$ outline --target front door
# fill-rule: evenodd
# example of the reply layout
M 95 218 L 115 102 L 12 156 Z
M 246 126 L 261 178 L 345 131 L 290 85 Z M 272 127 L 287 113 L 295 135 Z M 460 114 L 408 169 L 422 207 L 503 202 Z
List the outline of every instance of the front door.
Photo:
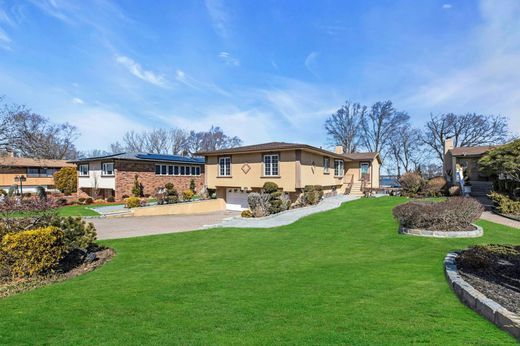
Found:
M 365 162 L 361 162 L 363 163 L 360 163 L 360 180 L 370 181 L 369 167 L 369 163 Z

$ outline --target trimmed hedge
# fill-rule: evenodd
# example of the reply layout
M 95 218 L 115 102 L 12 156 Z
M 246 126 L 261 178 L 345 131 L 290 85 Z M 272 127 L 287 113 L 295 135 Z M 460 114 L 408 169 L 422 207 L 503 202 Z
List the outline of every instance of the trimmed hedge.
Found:
M 66 250 L 64 243 L 64 232 L 59 228 L 50 226 L 48 227 L 6 234 L 1 240 L 0 259 L 3 269 L 9 272 L 12 277 L 20 277 L 31 276 L 43 272 L 51 270 L 58 264 Z

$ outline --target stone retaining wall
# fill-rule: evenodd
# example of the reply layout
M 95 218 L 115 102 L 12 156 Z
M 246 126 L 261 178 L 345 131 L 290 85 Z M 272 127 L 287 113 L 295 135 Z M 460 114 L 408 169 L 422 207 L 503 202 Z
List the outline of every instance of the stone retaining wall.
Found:
M 472 224 L 476 229 L 472 231 L 435 231 L 420 229 L 412 229 L 400 226 L 399 233 L 404 234 L 410 235 L 427 237 L 448 238 L 468 238 L 481 237 L 483 234 L 483 228 L 475 224 Z
M 444 262 L 446 278 L 453 290 L 462 302 L 495 324 L 500 328 L 508 332 L 520 341 L 520 316 L 513 313 L 487 297 L 478 291 L 460 276 L 457 271 L 456 260 L 458 253 L 452 252 L 446 256 Z

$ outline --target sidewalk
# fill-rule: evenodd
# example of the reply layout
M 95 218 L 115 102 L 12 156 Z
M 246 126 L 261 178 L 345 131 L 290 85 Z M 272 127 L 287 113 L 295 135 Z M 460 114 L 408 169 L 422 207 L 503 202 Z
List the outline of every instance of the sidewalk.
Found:
M 204 226 L 204 228 L 229 227 L 244 228 L 269 228 L 287 225 L 296 221 L 303 217 L 316 213 L 338 208 L 342 203 L 354 200 L 360 198 L 356 196 L 340 195 L 338 196 L 330 197 L 326 198 L 317 205 L 301 208 L 289 210 L 281 213 L 261 218 L 245 218 L 237 217 L 227 220 L 225 220 L 217 224 Z
M 480 218 L 484 220 L 496 223 L 515 228 L 520 229 L 520 221 L 516 221 L 496 214 L 488 211 L 484 211 L 481 216 Z

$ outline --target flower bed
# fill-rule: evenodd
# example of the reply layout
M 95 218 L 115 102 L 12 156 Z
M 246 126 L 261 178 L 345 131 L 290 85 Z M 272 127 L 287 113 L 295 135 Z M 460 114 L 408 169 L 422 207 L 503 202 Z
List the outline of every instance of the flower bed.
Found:
M 400 223 L 401 229 L 412 230 L 425 230 L 429 232 L 471 232 L 478 231 L 478 227 L 472 223 L 479 218 L 483 210 L 482 206 L 475 200 L 469 198 L 457 197 L 453 197 L 441 202 L 414 201 L 397 206 L 393 210 L 393 215 Z

